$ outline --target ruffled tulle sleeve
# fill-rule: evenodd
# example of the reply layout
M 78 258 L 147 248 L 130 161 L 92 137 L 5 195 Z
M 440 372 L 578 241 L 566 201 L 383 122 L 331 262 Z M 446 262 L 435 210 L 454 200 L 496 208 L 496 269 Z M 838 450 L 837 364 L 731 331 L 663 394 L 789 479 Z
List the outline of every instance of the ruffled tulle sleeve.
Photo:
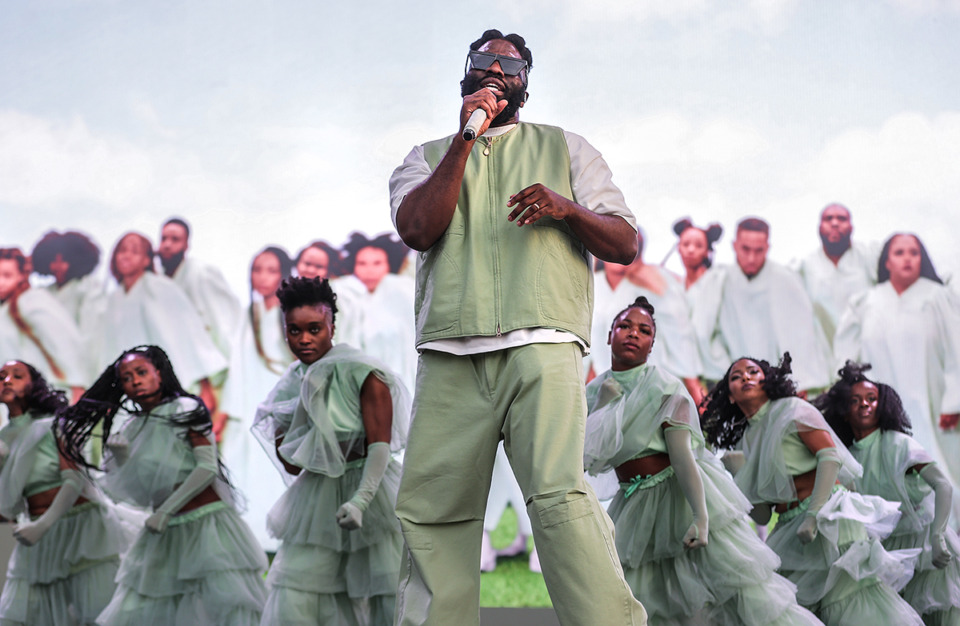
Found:
M 275 441 L 278 435 L 284 435 L 278 452 L 285 461 L 308 471 L 334 477 L 343 475 L 347 461 L 356 453 L 363 454 L 365 437 L 359 406 L 360 390 L 363 382 L 371 373 L 384 382 L 390 390 L 393 406 L 391 437 L 391 449 L 398 452 L 405 445 L 409 423 L 410 403 L 409 394 L 399 379 L 379 362 L 344 344 L 339 344 L 330 350 L 323 358 L 307 367 L 298 361 L 288 369 L 268 398 L 259 406 L 252 430 L 255 435 L 288 484 L 293 480 L 278 456 Z
M 625 372 L 606 372 L 589 384 L 587 392 L 589 412 L 586 427 L 584 461 L 587 471 L 595 475 L 611 469 L 643 452 L 643 445 L 657 437 L 657 430 L 665 426 L 685 428 L 691 432 L 691 442 L 694 449 L 704 446 L 699 423 L 699 416 L 694 402 L 679 379 L 652 365 L 642 365 Z
M 800 398 L 791 397 L 771 401 L 764 405 L 749 421 L 748 427 L 738 447 L 744 452 L 745 464 L 735 477 L 737 484 L 752 503 L 780 503 L 796 501 L 797 496 L 792 475 L 788 471 L 783 445 L 787 437 L 816 430 L 828 432 L 836 446 L 842 463 L 838 479 L 843 485 L 852 486 L 862 473 L 862 468 L 843 445 L 816 408 Z

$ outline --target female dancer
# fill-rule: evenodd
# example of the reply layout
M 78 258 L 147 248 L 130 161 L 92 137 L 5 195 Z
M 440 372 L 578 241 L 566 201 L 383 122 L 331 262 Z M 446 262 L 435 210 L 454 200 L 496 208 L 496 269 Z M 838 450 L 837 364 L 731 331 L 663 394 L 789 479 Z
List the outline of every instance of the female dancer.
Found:
M 279 300 L 275 294 L 283 279 L 288 277 L 292 264 L 284 249 L 269 245 L 253 257 L 250 270 L 251 299 L 238 335 L 233 340 L 227 379 L 222 390 L 220 408 L 227 418 L 222 444 L 222 456 L 227 466 L 231 468 L 231 482 L 246 497 L 247 506 L 243 516 L 264 549 L 274 553 L 280 543 L 266 531 L 266 515 L 285 487 L 280 477 L 273 471 L 250 430 L 258 405 L 275 385 L 294 358 L 286 343 Z
M 0 248 L 0 353 L 6 358 L 14 358 L 37 364 L 37 369 L 53 384 L 61 388 L 71 388 L 74 397 L 78 397 L 90 379 L 89 368 L 84 357 L 81 334 L 71 316 L 61 304 L 44 289 L 32 289 L 29 282 L 30 263 L 19 248 Z
M 907 414 L 913 419 L 913 437 L 952 478 L 955 490 L 960 484 L 960 432 L 957 428 L 960 412 L 960 302 L 952 290 L 943 285 L 921 241 L 913 234 L 894 234 L 883 246 L 878 266 L 878 285 L 852 298 L 838 325 L 834 346 L 835 354 L 845 359 L 872 363 L 877 377 L 899 390 Z M 960 511 L 955 505 L 955 515 Z
M 910 423 L 896 391 L 888 385 L 871 381 L 864 374 L 871 366 L 848 362 L 840 372 L 841 380 L 814 402 L 852 454 L 864 467 L 864 475 L 856 482 L 859 491 L 899 502 L 902 516 L 897 527 L 883 543 L 887 549 L 921 548 L 923 552 L 913 577 L 903 591 L 903 596 L 923 617 L 926 624 L 960 624 L 960 540 L 947 523 L 950 513 L 953 490 L 947 477 L 930 456 L 910 435 Z
M 392 623 L 402 544 L 394 509 L 401 467 L 390 455 L 404 443 L 410 402 L 401 382 L 377 361 L 348 346 L 332 344 L 337 300 L 327 280 L 295 278 L 285 281 L 278 293 L 284 314 L 287 342 L 299 360 L 293 363 L 258 410 L 254 431 L 291 486 L 268 515 L 268 527 L 282 542 L 268 574 L 269 595 L 261 624 L 294 624 L 343 625 Z
M 233 508 L 230 489 L 218 460 L 209 412 L 198 397 L 188 394 L 181 385 L 166 354 L 157 346 L 141 346 L 125 351 L 100 377 L 75 405 L 63 411 L 57 425 L 64 455 L 89 467 L 81 451 L 95 427 L 102 421 L 104 433 L 110 433 L 115 416 L 122 408 L 127 421 L 107 439 L 102 486 L 112 498 L 153 510 L 124 558 L 117 575 L 118 589 L 98 619 L 100 624 L 142 626 L 146 624 L 258 625 L 265 594 L 262 573 L 268 566 L 263 551 Z
M 57 625 L 92 624 L 113 594 L 120 553 L 126 546 L 126 538 L 119 522 L 108 510 L 81 472 L 59 455 L 52 430 L 53 414 L 67 405 L 63 392 L 51 389 L 44 377 L 32 366 L 21 361 L 10 361 L 0 366 L 0 401 L 7 407 L 10 421 L 0 430 L 0 516 L 8 521 L 28 512 L 31 521 L 22 521 L 14 527 L 14 534 L 20 544 L 14 548 L 0 602 L 0 625 L 46 624 Z
M 897 505 L 876 497 L 851 493 L 836 481 L 849 486 L 862 470 L 846 449 L 835 445 L 836 436 L 815 407 L 797 397 L 795 384 L 790 378 L 790 356 L 786 353 L 779 367 L 758 359 L 742 358 L 734 362 L 710 395 L 702 423 L 709 442 L 722 449 L 737 446 L 743 453 L 727 455 L 740 461 L 734 480 L 754 506 L 751 516 L 760 524 L 768 523 L 772 506 L 781 514 L 766 543 L 781 557 L 781 573 L 797 585 L 797 601 L 814 611 L 827 624 L 922 624 L 922 620 L 885 580 L 899 586 L 906 581 L 917 553 L 886 553 L 877 538 L 890 534 L 900 516 Z
M 680 380 L 647 361 L 657 333 L 653 306 L 641 296 L 615 318 L 607 339 L 612 349 L 612 368 L 587 385 L 587 399 L 591 412 L 586 422 L 585 466 L 593 474 L 614 468 L 621 485 L 608 511 L 616 526 L 616 543 L 627 581 L 646 609 L 650 625 L 686 624 L 699 620 L 728 625 L 821 624 L 813 614 L 797 605 L 794 585 L 775 572 L 780 560 L 757 536 L 745 517 L 751 507 L 714 455 L 704 449 L 697 407 Z

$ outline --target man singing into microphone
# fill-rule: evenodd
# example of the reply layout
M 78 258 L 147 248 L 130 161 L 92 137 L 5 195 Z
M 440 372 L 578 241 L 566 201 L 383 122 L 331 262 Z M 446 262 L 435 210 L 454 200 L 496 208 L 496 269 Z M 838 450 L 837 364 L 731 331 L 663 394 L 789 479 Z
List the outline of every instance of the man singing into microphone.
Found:
M 612 536 L 612 525 L 583 478 L 582 456 L 585 413 L 581 352 L 589 345 L 593 290 L 590 255 L 623 265 L 632 262 L 637 250 L 636 223 L 599 152 L 580 137 L 555 127 L 518 122 L 533 58 L 522 37 L 490 29 L 470 46 L 462 88 L 460 130 L 455 135 L 415 147 L 389 180 L 394 223 L 404 243 L 419 251 L 415 305 L 419 359 L 413 418 L 397 507 L 406 545 L 397 600 L 397 624 L 478 624 L 482 524 L 497 444 L 501 438 L 525 498 L 547 586 L 561 624 L 637 625 L 646 623 L 645 613 L 624 582 Z M 464 125 L 477 108 L 486 112 L 476 140 L 463 139 Z

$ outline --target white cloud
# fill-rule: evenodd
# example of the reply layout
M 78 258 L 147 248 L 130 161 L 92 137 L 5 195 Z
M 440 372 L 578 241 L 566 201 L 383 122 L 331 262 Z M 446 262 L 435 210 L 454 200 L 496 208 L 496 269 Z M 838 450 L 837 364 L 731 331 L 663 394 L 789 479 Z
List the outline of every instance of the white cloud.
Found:
M 41 205 L 59 202 L 93 202 L 113 207 L 127 204 L 144 188 L 153 184 L 156 178 L 156 170 L 149 156 L 132 144 L 122 139 L 99 136 L 93 133 L 79 116 L 63 121 L 54 121 L 9 110 L 0 112 L 0 202 L 23 206 Z
M 890 4 L 905 11 L 910 14 L 919 15 L 955 14 L 960 13 L 960 0 L 888 0 Z
M 695 121 L 673 112 L 663 112 L 604 127 L 598 130 L 604 139 L 604 155 L 611 159 L 636 165 L 666 165 L 692 167 L 706 166 L 735 167 L 742 162 L 762 155 L 768 147 L 768 142 L 759 130 L 747 123 L 735 120 L 719 119 Z
M 811 163 L 806 182 L 818 188 L 833 190 L 841 197 L 868 197 L 873 203 L 891 207 L 952 206 L 960 194 L 960 112 L 947 112 L 931 118 L 914 113 L 902 113 L 892 117 L 876 129 L 860 128 L 845 132 L 828 142 L 821 154 Z

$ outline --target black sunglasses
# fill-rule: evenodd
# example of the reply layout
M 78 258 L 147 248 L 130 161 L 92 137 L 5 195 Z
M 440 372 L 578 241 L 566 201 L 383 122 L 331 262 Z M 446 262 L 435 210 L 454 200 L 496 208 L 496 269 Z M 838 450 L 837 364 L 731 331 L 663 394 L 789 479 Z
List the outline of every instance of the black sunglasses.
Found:
M 514 76 L 519 75 L 528 65 L 525 60 L 514 57 L 479 51 L 470 51 L 468 54 L 465 67 L 465 73 L 472 69 L 487 70 L 494 62 L 498 62 L 502 70 L 505 75 Z

